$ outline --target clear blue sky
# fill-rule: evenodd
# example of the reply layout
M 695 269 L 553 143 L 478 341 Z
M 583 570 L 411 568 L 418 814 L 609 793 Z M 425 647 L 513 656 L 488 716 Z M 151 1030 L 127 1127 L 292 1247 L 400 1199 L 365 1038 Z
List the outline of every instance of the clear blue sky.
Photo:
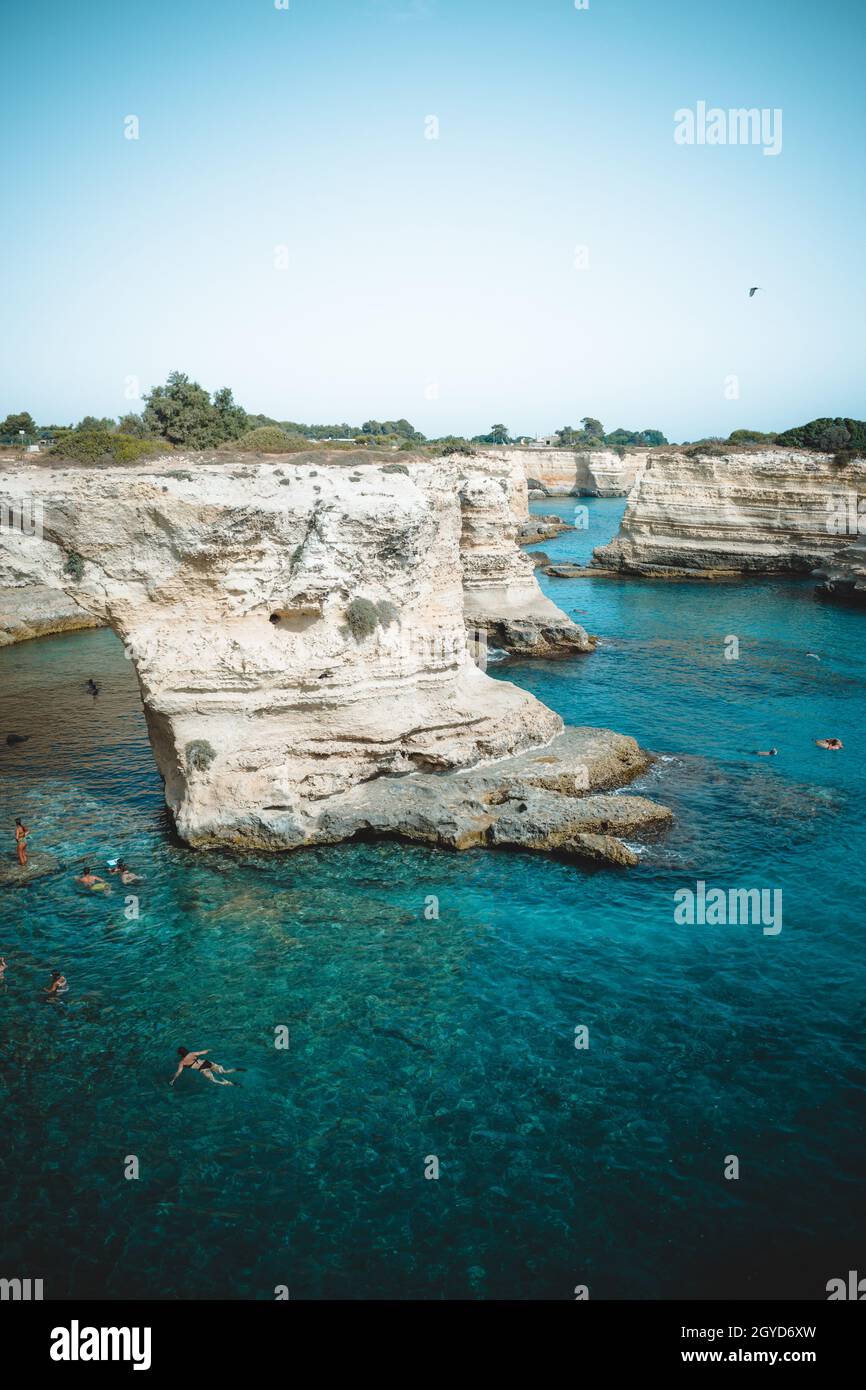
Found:
M 592 413 L 609 427 L 660 427 L 674 440 L 751 427 L 777 429 L 820 415 L 866 416 L 864 380 L 866 173 L 866 7 L 857 0 L 595 0 L 582 12 L 569 0 L 293 0 L 284 12 L 270 0 L 9 1 L 3 26 L 2 137 L 2 365 L 0 413 L 28 408 L 42 424 L 141 408 L 124 397 L 127 376 L 148 387 L 179 367 L 211 389 L 228 384 L 245 407 L 281 418 L 328 422 L 406 416 L 427 434 L 484 431 L 496 420 L 522 432 L 546 432 Z M 783 149 L 775 158 L 752 146 L 678 146 L 673 139 L 675 110 L 709 104 L 783 109 Z M 127 115 L 140 118 L 139 141 L 123 138 Z M 740 400 L 725 399 L 725 379 L 738 376 Z M 425 117 L 440 122 L 440 139 L 425 139 Z M 587 269 L 574 268 L 577 245 L 590 249 Z M 288 247 L 288 270 L 274 268 L 277 246 Z

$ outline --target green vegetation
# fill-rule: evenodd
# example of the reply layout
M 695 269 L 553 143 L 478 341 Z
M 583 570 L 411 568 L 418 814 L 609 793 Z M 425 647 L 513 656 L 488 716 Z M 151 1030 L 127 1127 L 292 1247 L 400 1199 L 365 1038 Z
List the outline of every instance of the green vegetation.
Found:
M 105 464 L 134 462 L 142 458 L 152 457 L 169 451 L 171 446 L 159 439 L 139 438 L 123 433 L 112 433 L 107 430 L 81 430 L 63 431 L 54 446 L 48 451 L 49 457 L 66 459 L 81 463 L 94 463 Z
M 0 436 L 5 437 L 10 436 L 19 437 L 22 431 L 28 440 L 35 438 L 37 431 L 37 426 L 29 412 L 24 411 L 14 414 L 9 414 L 0 425 Z
M 387 627 L 399 620 L 398 610 L 394 604 L 387 600 L 382 600 L 375 604 L 366 598 L 358 597 L 350 602 L 347 609 L 347 627 L 356 641 L 360 641 L 372 634 L 378 626 Z
M 765 433 L 744 429 L 740 429 L 731 433 L 728 439 L 729 444 L 754 444 L 763 443 L 771 445 L 775 443 L 777 436 L 771 433 Z
M 220 446 L 222 450 L 269 453 L 294 453 L 306 451 L 315 446 L 300 436 L 291 436 L 277 426 L 264 426 L 249 431 L 230 443 L 225 443 Z
M 216 757 L 215 751 L 210 743 L 206 740 L 194 740 L 187 743 L 184 751 L 187 764 L 190 769 L 203 772 L 207 770 Z
M 775 442 L 781 446 L 815 449 L 823 452 L 856 451 L 866 449 L 866 422 L 845 417 L 828 418 L 823 416 L 804 425 L 792 428 L 776 436 Z
M 382 472 L 386 474 L 403 474 L 409 477 L 409 470 L 403 463 L 390 463 L 383 466 Z
M 644 447 L 658 447 L 668 443 L 663 433 L 655 429 L 647 429 L 640 431 L 633 431 L 620 427 L 606 434 L 602 422 L 594 417 L 584 417 L 581 422 L 582 428 L 577 430 L 570 426 L 566 426 L 556 432 L 558 440 L 557 447 L 578 450 L 607 447 L 624 449 L 629 446 Z
M 166 385 L 154 387 L 144 398 L 146 405 L 143 415 L 143 423 L 148 433 L 162 437 L 178 447 L 189 449 L 208 449 L 244 434 L 248 428 L 247 414 L 234 402 L 231 389 L 224 388 L 214 393 L 213 401 L 206 390 L 179 371 L 173 371 L 168 376 Z
M 476 456 L 477 450 L 469 441 L 461 437 L 447 436 L 439 441 L 435 441 L 435 454 L 444 456 L 457 455 Z
M 76 582 L 80 582 L 84 574 L 84 562 L 81 556 L 74 552 L 69 552 L 66 557 L 64 568 L 64 572 L 72 577 Z

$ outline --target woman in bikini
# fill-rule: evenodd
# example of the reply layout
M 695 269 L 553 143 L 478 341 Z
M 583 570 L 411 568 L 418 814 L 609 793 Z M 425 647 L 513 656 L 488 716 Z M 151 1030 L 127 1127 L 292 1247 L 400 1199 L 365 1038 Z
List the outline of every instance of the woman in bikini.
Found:
M 190 1069 L 198 1071 L 215 1084 L 234 1085 L 229 1081 L 219 1079 L 215 1073 L 222 1075 L 234 1072 L 241 1069 L 226 1069 L 214 1061 L 206 1059 L 207 1049 L 198 1051 L 191 1051 L 179 1046 L 177 1051 L 180 1059 L 176 1072 L 169 1084 L 173 1085 L 184 1069 Z
M 20 818 L 16 818 L 15 823 L 15 835 L 18 860 L 19 864 L 23 866 L 27 864 L 26 845 L 26 837 L 28 833 L 28 828 L 24 826 Z

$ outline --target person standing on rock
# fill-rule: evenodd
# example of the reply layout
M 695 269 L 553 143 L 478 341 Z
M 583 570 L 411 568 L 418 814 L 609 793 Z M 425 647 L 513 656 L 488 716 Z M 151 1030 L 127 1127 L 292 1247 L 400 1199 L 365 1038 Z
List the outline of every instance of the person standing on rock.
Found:
M 28 833 L 28 829 L 23 824 L 21 818 L 16 818 L 15 823 L 15 835 L 17 854 L 19 864 L 23 866 L 27 864 L 26 843 L 26 837 Z

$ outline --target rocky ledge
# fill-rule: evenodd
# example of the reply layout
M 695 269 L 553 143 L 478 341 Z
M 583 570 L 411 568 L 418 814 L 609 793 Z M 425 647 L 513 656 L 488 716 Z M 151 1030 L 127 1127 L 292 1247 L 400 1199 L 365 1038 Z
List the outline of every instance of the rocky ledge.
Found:
M 236 827 L 234 842 L 241 847 L 283 848 L 290 844 L 337 842 L 364 835 L 391 837 L 456 850 L 486 846 L 539 851 L 621 865 L 634 865 L 639 854 L 623 838 L 642 840 L 666 827 L 673 817 L 669 809 L 638 795 L 609 794 L 642 773 L 653 760 L 632 738 L 603 729 L 580 727 L 567 729 L 546 747 L 461 772 L 435 775 L 393 775 L 357 786 L 345 798 L 319 804 L 309 825 L 291 823 L 265 831 L 258 820 Z

